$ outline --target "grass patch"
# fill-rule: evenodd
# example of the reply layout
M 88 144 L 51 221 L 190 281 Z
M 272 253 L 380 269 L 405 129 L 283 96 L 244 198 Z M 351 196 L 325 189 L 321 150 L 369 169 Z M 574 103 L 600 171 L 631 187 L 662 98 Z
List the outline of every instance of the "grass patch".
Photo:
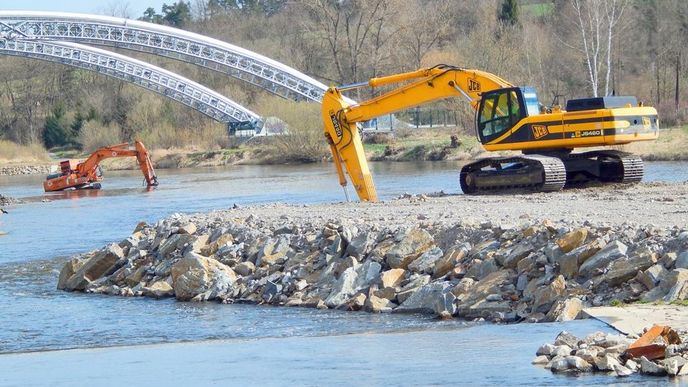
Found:
M 50 158 L 45 148 L 41 144 L 20 145 L 11 141 L 4 140 L 0 140 L 0 164 L 6 165 L 11 164 L 42 163 L 49 162 Z
M 660 129 L 659 138 L 655 141 L 646 141 L 627 144 L 620 147 L 623 151 L 634 153 L 640 156 L 645 160 L 650 161 L 683 161 L 688 160 L 688 154 L 685 150 L 688 146 L 688 126 L 667 129 Z
M 619 307 L 624 306 L 624 302 L 618 299 L 612 299 L 610 302 L 610 306 L 617 307 Z
M 676 300 L 671 302 L 671 305 L 686 306 L 688 306 L 688 300 Z

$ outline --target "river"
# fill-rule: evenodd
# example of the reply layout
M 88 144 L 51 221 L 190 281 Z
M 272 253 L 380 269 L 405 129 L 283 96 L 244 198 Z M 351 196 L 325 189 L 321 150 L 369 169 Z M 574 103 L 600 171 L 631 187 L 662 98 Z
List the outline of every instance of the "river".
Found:
M 407 355 L 408 361 L 433 367 L 438 356 L 454 356 L 457 362 L 471 361 L 471 354 L 480 354 L 482 366 L 445 369 L 447 376 L 462 374 L 479 385 L 501 382 L 551 384 L 603 383 L 612 380 L 597 376 L 580 379 L 554 375 L 530 365 L 537 346 L 555 337 L 563 326 L 554 324 L 502 326 L 454 321 L 438 322 L 426 316 L 379 315 L 295 308 L 278 308 L 258 306 L 181 303 L 173 301 L 68 293 L 55 290 L 57 275 L 67 256 L 93 249 L 128 236 L 139 221 L 154 222 L 174 212 L 194 212 L 273 202 L 305 204 L 344 201 L 344 195 L 336 180 L 333 165 L 241 166 L 220 168 L 159 171 L 160 186 L 150 192 L 141 187 L 141 177 L 137 171 L 107 172 L 102 190 L 43 194 L 41 176 L 0 177 L 0 194 L 24 199 L 27 203 L 7 208 L 11 213 L 0 218 L 0 229 L 9 233 L 0 238 L 0 351 L 0 365 L 44 363 L 61 362 L 72 357 L 89 358 L 94 347 L 131 346 L 105 353 L 115 357 L 123 352 L 143 357 L 131 367 L 162 368 L 147 356 L 148 352 L 195 354 L 213 365 L 209 354 L 236 350 L 249 357 L 278 361 L 278 353 L 265 354 L 272 348 L 302 348 L 310 361 L 327 363 L 332 372 L 329 378 L 319 370 L 310 370 L 313 377 L 324 377 L 321 384 L 330 384 L 352 365 L 338 363 L 335 354 L 343 352 L 360 362 L 373 355 L 371 363 L 392 367 L 395 363 L 380 353 L 363 350 L 377 346 L 400 352 L 393 343 L 425 348 Z M 381 199 L 387 200 L 405 193 L 445 192 L 458 195 L 457 164 L 449 162 L 371 163 Z M 647 163 L 646 181 L 688 181 L 686 163 Z M 453 383 L 456 379 L 423 379 L 422 369 L 410 367 L 407 378 L 395 379 L 400 384 Z M 597 322 L 587 320 L 568 323 L 567 328 L 581 333 L 609 329 Z M 309 372 L 293 374 L 282 363 L 289 384 L 301 384 Z M 489 362 L 508 362 L 519 369 L 516 379 L 511 379 L 512 369 L 487 367 Z M 20 370 L 3 377 L 7 385 L 21 375 Z M 484 341 L 504 347 L 485 352 Z M 240 372 L 225 371 L 218 374 L 228 378 L 241 376 Z M 258 366 L 244 359 L 242 364 L 250 369 Z M 383 379 L 372 378 L 371 384 L 385 384 Z M 641 377 L 633 377 L 634 382 L 652 381 Z M 35 375 L 30 379 L 40 385 L 42 380 Z M 36 352 L 30 358 L 20 352 Z M 532 340 L 523 340 L 524 335 L 534 335 Z M 281 384 L 265 378 L 266 384 Z M 182 378 L 173 384 L 185 384 Z M 194 343 L 180 347 L 180 342 Z M 440 346 L 428 345 L 435 340 Z

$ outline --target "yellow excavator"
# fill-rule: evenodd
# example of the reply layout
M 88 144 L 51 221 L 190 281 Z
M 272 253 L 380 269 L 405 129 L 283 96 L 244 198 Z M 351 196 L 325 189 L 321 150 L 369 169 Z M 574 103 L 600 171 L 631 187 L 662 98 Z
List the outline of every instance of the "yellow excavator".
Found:
M 464 97 L 476 111 L 476 136 L 487 151 L 521 151 L 521 155 L 483 158 L 465 165 L 461 170 L 459 180 L 462 191 L 466 194 L 497 193 L 508 190 L 557 191 L 566 186 L 580 185 L 591 181 L 629 183 L 637 182 L 642 179 L 644 167 L 640 157 L 616 150 L 606 149 L 575 153 L 571 152 L 576 148 L 595 147 L 626 144 L 637 141 L 655 140 L 658 136 L 658 120 L 656 108 L 639 105 L 635 97 L 615 96 L 567 100 L 565 111 L 558 106 L 546 107 L 539 103 L 535 89 L 531 87 L 517 87 L 492 73 L 446 65 L 438 65 L 410 72 L 370 79 L 368 82 L 329 88 L 323 98 L 322 107 L 325 135 L 329 143 L 340 182 L 346 192 L 347 180 L 343 170 L 344 166 L 361 201 L 377 201 L 377 193 L 367 163 L 357 124 L 381 116 L 449 97 Z M 396 84 L 400 85 L 370 100 L 352 104 L 342 95 L 342 91 L 365 87 L 378 87 Z

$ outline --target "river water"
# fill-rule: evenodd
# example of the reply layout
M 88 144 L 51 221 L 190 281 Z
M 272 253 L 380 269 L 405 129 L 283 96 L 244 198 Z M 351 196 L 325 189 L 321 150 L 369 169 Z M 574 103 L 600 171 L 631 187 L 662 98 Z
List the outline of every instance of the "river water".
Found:
M 426 365 L 427 370 L 444 363 L 434 361 L 442 356 L 454 356 L 453 368 L 443 367 L 448 376 L 461 376 L 478 384 L 490 384 L 507 381 L 511 384 L 532 383 L 535 377 L 538 384 L 604 383 L 612 380 L 597 376 L 581 379 L 559 376 L 529 365 L 538 345 L 554 338 L 563 326 L 555 324 L 505 326 L 485 325 L 455 321 L 438 322 L 426 316 L 388 315 L 242 305 L 201 304 L 60 292 L 55 289 L 58 271 L 68 256 L 93 249 L 128 236 L 139 221 L 153 222 L 174 212 L 194 212 L 268 202 L 313 203 L 344 201 L 344 195 L 337 183 L 332 164 L 298 166 L 241 166 L 220 168 L 159 171 L 160 186 L 149 192 L 140 186 L 141 176 L 135 171 L 107 172 L 102 190 L 46 194 L 42 192 L 42 176 L 0 177 L 0 194 L 24 199 L 27 203 L 7 208 L 11 213 L 0 218 L 0 230 L 9 233 L 0 238 L 0 327 L 0 369 L 13 364 L 14 373 L 0 374 L 0 384 L 9 384 L 22 376 L 20 364 L 62 362 L 71 357 L 90 359 L 92 348 L 119 346 L 137 346 L 107 352 L 105 358 L 125 352 L 142 358 L 130 367 L 161 368 L 159 364 L 149 358 L 150 351 L 174 358 L 173 353 L 197 355 L 213 364 L 209 354 L 225 351 L 238 351 L 251 358 L 279 360 L 279 347 L 286 353 L 297 347 L 312 355 L 305 360 L 322 362 L 328 359 L 329 378 L 318 369 L 291 375 L 282 362 L 285 380 L 299 385 L 310 376 L 323 378 L 321 385 L 336 381 L 352 364 L 338 364 L 336 353 L 344 353 L 359 363 L 366 359 L 383 367 L 394 366 L 395 362 L 370 348 L 396 349 L 395 343 L 424 348 L 407 356 L 409 362 Z M 405 193 L 445 192 L 458 195 L 457 164 L 449 162 L 371 163 L 381 200 L 390 199 Z M 686 163 L 647 163 L 646 181 L 688 181 Z M 412 367 L 404 371 L 408 375 L 391 384 L 454 384 L 457 379 L 424 379 L 424 370 Z M 597 322 L 587 320 L 568 323 L 567 328 L 581 333 L 609 329 Z M 509 348 L 485 353 L 484 342 Z M 487 367 L 490 362 L 512 364 L 512 369 Z M 480 354 L 479 367 L 466 367 L 472 360 L 472 354 Z M 240 377 L 239 371 L 224 371 L 225 378 Z M 256 369 L 257 365 L 243 359 L 243 369 Z M 49 380 L 33 375 L 32 382 L 43 384 Z M 278 379 L 260 379 L 267 384 L 281 384 Z M 371 384 L 386 384 L 383 379 L 373 378 Z M 513 367 L 519 368 L 518 378 L 512 379 Z M 634 377 L 633 382 L 649 382 L 653 380 Z M 20 352 L 38 352 L 28 357 Z M 74 351 L 44 352 L 78 348 Z M 185 384 L 183 379 L 175 380 L 177 385 Z M 194 342 L 180 347 L 179 342 Z

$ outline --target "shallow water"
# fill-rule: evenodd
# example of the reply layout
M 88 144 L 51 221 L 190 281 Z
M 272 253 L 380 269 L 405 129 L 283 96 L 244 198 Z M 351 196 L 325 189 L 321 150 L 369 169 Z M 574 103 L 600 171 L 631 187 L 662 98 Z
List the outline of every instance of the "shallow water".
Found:
M 0 370 L 13 369 L 14 373 L 0 373 L 0 385 L 12 384 L 27 375 L 26 385 L 60 379 L 43 379 L 29 372 L 31 365 L 46 364 L 47 375 L 61 375 L 60 363 L 67 360 L 84 366 L 73 372 L 88 374 L 90 367 L 107 368 L 98 384 L 108 384 L 106 375 L 118 376 L 117 369 L 106 366 L 121 356 L 138 358 L 128 364 L 129 369 L 142 374 L 150 368 L 157 381 L 169 380 L 171 385 L 186 384 L 161 370 L 176 361 L 204 370 L 214 369 L 218 379 L 203 379 L 204 384 L 246 376 L 244 372 L 269 370 L 259 384 L 329 384 L 346 381 L 350 372 L 370 376 L 370 384 L 386 384 L 384 369 L 395 368 L 390 384 L 453 384 L 468 381 L 472 384 L 566 384 L 620 382 L 597 376 L 580 379 L 559 376 L 530 366 L 534 351 L 541 342 L 551 341 L 562 328 L 558 325 L 525 325 L 509 326 L 479 325 L 458 321 L 438 322 L 427 316 L 387 315 L 259 306 L 179 303 L 174 301 L 68 293 L 55 290 L 57 274 L 67 257 L 127 237 L 139 221 L 154 222 L 174 212 L 194 212 L 270 202 L 311 203 L 344 201 L 344 196 L 336 181 L 332 164 L 300 166 L 243 166 L 224 168 L 159 171 L 160 186 L 149 192 L 139 186 L 141 178 L 137 171 L 107 172 L 102 190 L 46 194 L 42 193 L 42 176 L 0 177 L 0 193 L 25 199 L 28 203 L 8 208 L 10 214 L 0 218 L 0 229 L 9 233 L 0 240 L 0 340 Z M 389 199 L 405 193 L 423 193 L 443 190 L 458 195 L 457 163 L 372 163 L 380 198 Z M 686 163 L 647 163 L 647 181 L 688 181 Z M 193 342 L 221 339 L 230 341 L 182 346 L 168 345 L 100 350 L 94 359 L 88 351 L 46 353 L 42 351 L 162 343 Z M 242 357 L 235 359 L 241 367 L 223 367 L 221 372 L 212 366 L 226 352 Z M 585 321 L 571 325 L 583 333 L 605 328 L 600 323 Z M 198 375 L 179 363 L 181 375 Z M 484 343 L 491 343 L 499 348 L 484 354 Z M 313 364 L 305 369 L 289 356 Z M 41 351 L 30 356 L 15 354 L 28 351 Z M 306 382 L 309 377 L 325 378 L 317 382 Z M 630 379 L 646 383 L 653 379 Z M 386 355 L 391 351 L 398 359 Z M 493 363 L 504 364 L 496 369 Z

